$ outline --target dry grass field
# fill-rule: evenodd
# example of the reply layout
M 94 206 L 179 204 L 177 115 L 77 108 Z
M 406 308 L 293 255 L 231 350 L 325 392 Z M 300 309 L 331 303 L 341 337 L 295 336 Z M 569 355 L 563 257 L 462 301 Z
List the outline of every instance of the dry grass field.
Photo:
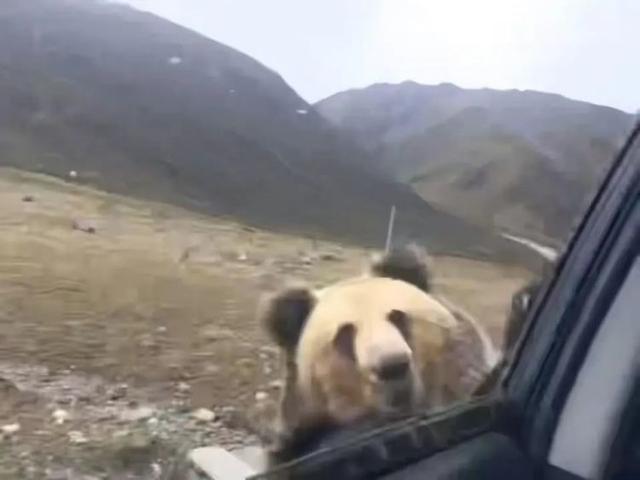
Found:
M 168 467 L 162 453 L 167 446 L 210 442 L 234 445 L 255 441 L 244 429 L 247 417 L 259 399 L 272 397 L 278 388 L 279 358 L 253 318 L 258 297 L 288 279 L 303 279 L 318 286 L 362 271 L 372 251 L 253 229 L 227 220 L 202 216 L 170 206 L 129 199 L 42 176 L 0 168 L 0 376 L 8 381 L 0 387 L 0 425 L 20 424 L 19 432 L 5 433 L 0 444 L 0 478 L 132 478 L 165 478 Z M 435 259 L 436 289 L 480 319 L 498 345 L 511 294 L 530 277 L 520 268 L 450 257 L 439 257 Z M 201 406 L 212 410 L 218 419 L 205 425 L 192 419 L 189 412 Z M 93 477 L 54 476 L 76 471 Z M 56 409 L 67 413 L 63 422 L 56 421 Z M 122 477 L 109 473 L 116 463 Z

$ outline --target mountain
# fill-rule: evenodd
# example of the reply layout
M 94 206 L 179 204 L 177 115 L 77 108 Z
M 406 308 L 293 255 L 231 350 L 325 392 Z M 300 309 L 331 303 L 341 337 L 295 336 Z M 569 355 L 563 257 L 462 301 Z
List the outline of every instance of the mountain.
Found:
M 364 89 L 341 92 L 317 103 L 315 108 L 338 129 L 374 156 L 374 169 L 390 177 L 409 183 L 422 197 L 443 209 L 479 224 L 552 243 L 566 239 L 572 226 L 632 125 L 633 117 L 615 109 L 572 100 L 558 95 L 531 91 L 478 89 L 469 91 L 450 84 L 431 86 L 406 81 L 400 84 L 376 84 Z
M 370 172 L 368 154 L 340 134 L 274 72 L 244 54 L 156 16 L 120 4 L 95 0 L 3 0 L 0 6 L 0 164 L 57 176 L 119 193 L 168 202 L 214 215 L 230 216 L 255 225 L 379 246 L 384 241 L 390 205 L 398 206 L 397 239 L 413 239 L 426 242 L 433 251 L 481 255 L 510 260 L 529 256 L 519 246 L 430 206 L 406 185 Z

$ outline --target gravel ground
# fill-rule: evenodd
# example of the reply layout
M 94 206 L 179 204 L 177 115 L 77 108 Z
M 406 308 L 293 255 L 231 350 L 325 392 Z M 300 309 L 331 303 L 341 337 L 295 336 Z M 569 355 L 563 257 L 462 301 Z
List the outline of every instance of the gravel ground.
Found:
M 190 448 L 215 444 L 230 448 L 257 444 L 274 412 L 282 364 L 277 349 L 270 345 L 254 316 L 259 295 L 279 287 L 286 279 L 301 279 L 318 286 L 359 273 L 372 252 L 304 237 L 281 235 L 191 213 L 168 206 L 133 200 L 32 175 L 0 170 L 0 320 L 0 479 L 177 479 L 185 454 Z M 477 317 L 487 328 L 494 341 L 499 342 L 511 294 L 530 278 L 529 273 L 515 267 L 450 257 L 435 258 L 436 289 Z M 87 224 L 93 227 L 92 233 L 73 226 Z

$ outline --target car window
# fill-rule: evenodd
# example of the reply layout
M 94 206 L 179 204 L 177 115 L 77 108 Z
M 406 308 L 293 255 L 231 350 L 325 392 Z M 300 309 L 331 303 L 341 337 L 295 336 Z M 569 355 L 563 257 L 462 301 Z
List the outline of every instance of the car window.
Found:
M 608 474 L 610 479 L 617 480 L 626 480 L 636 478 L 640 475 L 640 430 L 636 413 L 638 410 L 638 397 L 636 392 L 627 406 L 629 416 L 623 419 L 629 423 L 621 425 L 621 435 L 616 439 L 619 450 L 612 449 L 613 454 L 610 459 L 611 463 Z M 636 378 L 636 384 L 638 383 Z
M 462 406 L 495 388 L 542 284 L 552 276 L 566 246 L 637 116 L 639 72 L 628 65 L 628 37 L 635 33 L 638 5 L 619 0 L 600 5 L 486 2 L 394 0 L 313 2 L 224 0 L 2 0 L 0 10 L 0 478 L 167 478 L 192 448 L 211 444 L 234 450 L 266 445 L 285 456 L 301 453 L 315 437 L 371 420 L 376 429 L 390 418 Z
M 633 398 L 632 394 L 637 367 L 637 352 L 640 345 L 640 336 L 635 329 L 635 311 L 637 307 L 637 300 L 634 294 L 640 281 L 640 264 L 637 260 L 637 249 L 632 239 L 630 252 L 624 262 L 629 270 L 625 275 L 621 275 L 615 288 L 615 298 L 601 320 L 601 324 L 589 347 L 583 362 L 577 370 L 573 385 L 560 414 L 549 453 L 549 462 L 584 478 L 599 477 L 611 453 L 611 446 L 622 421 L 626 421 L 624 414 Z M 599 391 L 608 391 L 607 402 L 594 401 Z M 634 214 L 629 221 L 630 231 L 635 223 L 640 216 Z M 585 417 L 590 419 L 589 428 L 583 428 Z M 637 228 L 631 234 L 631 238 L 637 238 Z M 602 276 L 608 275 L 603 267 Z

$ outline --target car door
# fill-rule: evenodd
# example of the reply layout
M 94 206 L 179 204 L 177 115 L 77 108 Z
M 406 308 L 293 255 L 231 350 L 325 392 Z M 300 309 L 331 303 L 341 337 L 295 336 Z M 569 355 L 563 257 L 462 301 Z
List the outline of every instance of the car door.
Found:
M 640 291 L 637 259 L 640 238 L 640 123 L 633 131 L 610 170 L 581 222 L 553 276 L 547 279 L 531 306 L 525 328 L 498 385 L 486 396 L 442 411 L 405 419 L 374 429 L 343 431 L 330 438 L 313 453 L 270 471 L 249 477 L 256 480 L 273 478 L 336 479 L 384 478 L 391 480 L 429 479 L 602 479 L 612 471 L 610 466 L 627 410 L 635 391 L 632 365 L 636 360 L 634 349 L 640 338 L 640 329 L 629 328 L 629 315 L 640 311 Z M 600 431 L 589 433 L 590 428 L 597 424 Z

